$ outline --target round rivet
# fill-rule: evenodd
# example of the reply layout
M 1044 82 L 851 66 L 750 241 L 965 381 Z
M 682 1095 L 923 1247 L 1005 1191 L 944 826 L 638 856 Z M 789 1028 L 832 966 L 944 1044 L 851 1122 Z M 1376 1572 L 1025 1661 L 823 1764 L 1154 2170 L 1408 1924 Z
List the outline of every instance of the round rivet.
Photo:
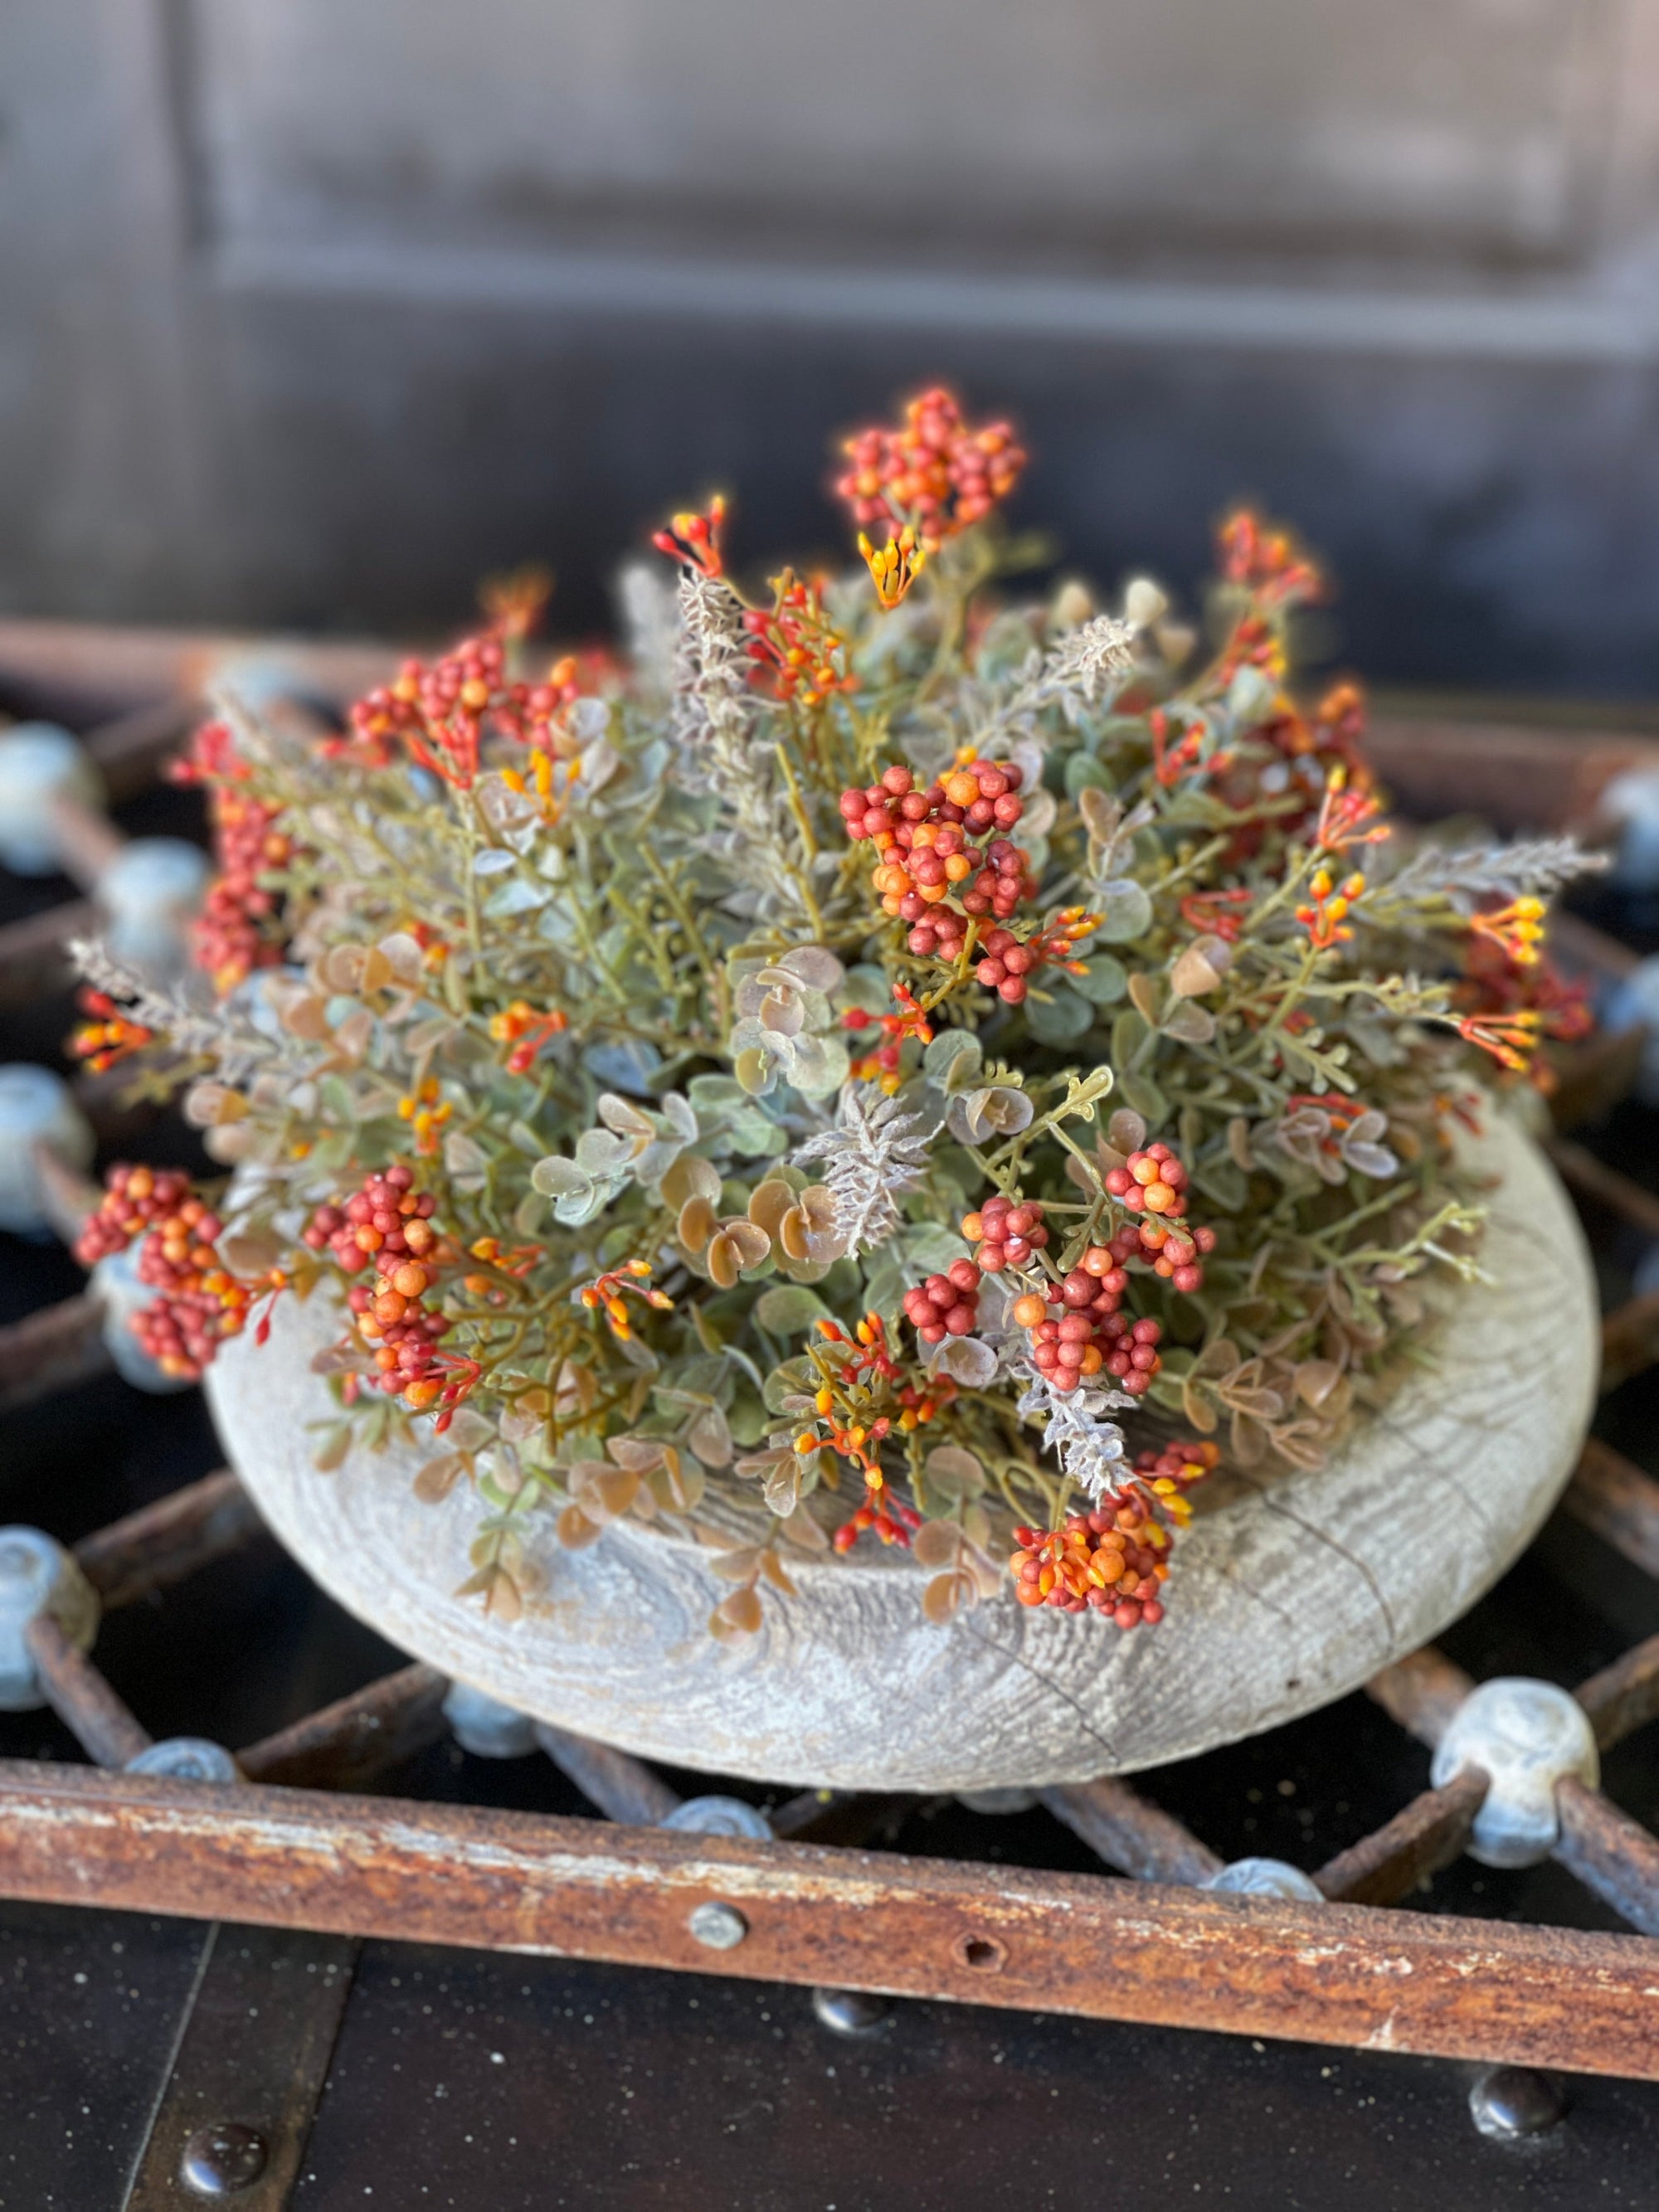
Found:
M 1030 1809 L 1037 1803 L 1037 1793 L 1033 1790 L 1019 1787 L 994 1787 L 957 1793 L 957 1802 L 968 1809 L 981 1815 L 1000 1816 L 1017 1815 Z
M 126 1763 L 124 1771 L 206 1783 L 234 1783 L 240 1779 L 240 1772 L 232 1753 L 211 1740 L 178 1736 L 156 1741 Z
M 854 2036 L 871 2033 L 881 2026 L 891 2014 L 890 2001 L 882 1996 L 862 1991 L 817 1987 L 811 1994 L 813 2009 L 820 2023 L 841 2035 Z
M 744 1801 L 718 1795 L 708 1795 L 686 1799 L 657 1825 L 675 1832 L 773 1841 L 773 1830 L 765 1814 Z
M 209 2124 L 194 2131 L 185 2142 L 179 2169 L 181 2182 L 196 2195 L 206 2198 L 226 2198 L 251 2185 L 265 2171 L 270 2150 L 264 2137 L 252 2127 L 234 2122 Z
M 1202 1886 L 1212 1890 L 1243 1894 L 1269 1896 L 1288 1900 L 1322 1903 L 1328 1901 L 1310 1876 L 1290 1864 L 1267 1856 L 1245 1857 L 1223 1867 Z
M 1550 2077 L 1531 2068 L 1507 2064 L 1489 2070 L 1472 2087 L 1469 2097 L 1471 2114 L 1480 2132 L 1494 2140 L 1511 2141 L 1545 2134 L 1562 2122 L 1568 2106 L 1561 2087 Z
M 720 1952 L 734 1948 L 746 1938 L 749 1925 L 742 1913 L 730 1905 L 713 1900 L 699 1905 L 690 1916 L 689 1929 L 694 1939 L 705 1947 Z
M 452 1682 L 443 1701 L 442 1711 L 462 1749 L 475 1756 L 488 1759 L 516 1759 L 533 1752 L 537 1745 L 531 1717 L 465 1683 Z

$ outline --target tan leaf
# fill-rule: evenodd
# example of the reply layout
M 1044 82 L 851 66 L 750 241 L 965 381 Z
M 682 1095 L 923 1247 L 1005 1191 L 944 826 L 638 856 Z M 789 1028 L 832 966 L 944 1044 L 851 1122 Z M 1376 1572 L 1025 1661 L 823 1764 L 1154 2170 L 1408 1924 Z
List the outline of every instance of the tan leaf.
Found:
M 950 1620 L 963 1601 L 964 1595 L 973 1592 L 973 1585 L 969 1577 L 958 1570 L 935 1576 L 928 1583 L 923 1594 L 921 1606 L 925 1618 L 935 1625 L 942 1625 Z
M 560 1544 L 569 1550 L 581 1548 L 597 1540 L 602 1532 L 599 1526 L 589 1519 L 577 1505 L 572 1504 L 561 1513 L 556 1526 L 556 1533 Z
M 796 1204 L 795 1194 L 788 1184 L 777 1178 L 769 1178 L 758 1184 L 750 1197 L 747 1209 L 748 1219 L 766 1235 L 769 1243 L 778 1238 L 781 1222 Z M 804 1257 L 804 1251 L 793 1253 L 794 1257 Z
M 716 1216 L 709 1198 L 694 1194 L 682 1206 L 677 1221 L 676 1234 L 680 1243 L 689 1253 L 699 1253 L 708 1244 L 716 1228 Z
M 416 1474 L 412 1485 L 414 1495 L 424 1503 L 438 1503 L 449 1494 L 465 1469 L 466 1461 L 460 1452 L 452 1452 L 426 1462 Z
M 760 1629 L 763 1617 L 763 1605 L 757 1593 L 751 1587 L 732 1591 L 715 1608 L 714 1619 L 727 1631 L 739 1634 L 752 1634 Z
M 953 1522 L 935 1520 L 924 1522 L 915 1533 L 912 1547 L 917 1563 L 925 1567 L 940 1568 L 955 1565 L 961 1549 L 961 1534 Z

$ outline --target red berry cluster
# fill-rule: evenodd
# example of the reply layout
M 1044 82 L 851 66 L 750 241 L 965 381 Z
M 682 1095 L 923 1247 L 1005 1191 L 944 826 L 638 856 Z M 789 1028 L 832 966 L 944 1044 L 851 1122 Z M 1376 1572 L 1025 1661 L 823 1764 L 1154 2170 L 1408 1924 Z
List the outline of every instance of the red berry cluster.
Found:
M 208 785 L 210 828 L 218 872 L 210 884 L 191 930 L 192 957 L 223 995 L 256 969 L 279 963 L 283 945 L 274 927 L 278 897 L 258 880 L 266 872 L 284 866 L 293 856 L 293 841 L 279 825 L 280 811 L 242 787 L 251 773 L 235 750 L 234 734 L 227 725 L 215 721 L 196 731 L 189 753 L 170 765 L 171 781 Z
M 966 917 L 993 915 L 1003 921 L 1036 890 L 1027 872 L 1027 854 L 1006 835 L 1022 818 L 1021 771 L 1010 763 L 977 762 L 962 764 L 926 789 L 918 789 L 910 769 L 895 763 L 874 784 L 845 790 L 838 802 L 849 839 L 872 842 L 880 857 L 871 876 L 885 912 L 910 924 L 909 949 L 920 957 L 957 957 L 966 936 Z M 945 903 L 954 893 L 961 911 Z M 981 847 L 969 842 L 977 836 L 987 839 Z
M 844 441 L 850 466 L 836 480 L 835 489 L 848 504 L 856 524 L 895 536 L 906 523 L 913 525 L 923 546 L 929 551 L 985 515 L 1014 489 L 1027 458 L 1006 421 L 971 427 L 964 421 L 958 403 L 950 392 L 935 386 L 908 401 L 900 427 L 870 426 Z
M 374 1287 L 354 1283 L 347 1296 L 360 1334 L 374 1349 L 378 1388 L 421 1411 L 435 1403 L 444 1388 L 438 1369 L 438 1343 L 453 1325 L 447 1318 L 422 1304 L 433 1279 L 437 1234 L 430 1221 L 436 1204 L 431 1194 L 414 1192 L 412 1170 L 400 1163 L 369 1177 L 342 1206 L 329 1204 L 318 1208 L 301 1238 L 313 1250 L 329 1249 L 344 1273 L 358 1275 L 373 1260 L 378 1270 Z
M 948 1336 L 962 1337 L 970 1333 L 976 1323 L 981 1270 L 972 1261 L 963 1258 L 953 1261 L 946 1273 L 934 1274 L 903 1296 L 903 1310 L 923 1344 L 936 1345 Z
M 1109 1249 L 1119 1267 L 1133 1257 L 1144 1259 L 1179 1291 L 1190 1294 L 1202 1286 L 1203 1274 L 1198 1260 L 1215 1249 L 1216 1237 L 1212 1229 L 1191 1227 L 1182 1219 L 1188 1182 L 1188 1171 L 1167 1146 L 1158 1143 L 1129 1154 L 1125 1166 L 1110 1170 L 1104 1178 L 1105 1188 L 1127 1211 L 1152 1217 L 1127 1227 L 1111 1240 Z
M 1146 1447 L 1139 1453 L 1134 1462 L 1136 1477 L 1148 1486 L 1172 1486 L 1182 1493 L 1213 1472 L 1220 1462 L 1220 1448 L 1212 1441 L 1176 1438 L 1160 1447 Z
M 1161 1586 L 1168 1576 L 1168 1539 L 1137 1487 L 1107 1492 L 1094 1510 L 1071 1516 L 1061 1529 L 1048 1533 L 1024 1527 L 1015 1530 L 1016 1550 L 1009 1561 L 1017 1599 L 1027 1607 L 1048 1606 L 1073 1613 L 1092 1609 L 1125 1630 L 1162 1620 Z
M 908 1548 L 911 1534 L 921 1525 L 921 1515 L 899 1498 L 884 1483 L 867 1485 L 863 1504 L 836 1531 L 831 1540 L 836 1551 L 849 1552 L 866 1531 L 873 1531 L 882 1543 Z
M 980 1268 L 989 1273 L 1001 1273 L 1006 1267 L 1024 1265 L 1033 1252 L 1043 1249 L 1050 1241 L 1042 1205 L 1036 1200 L 1012 1200 L 999 1194 L 984 1202 L 981 1207 L 964 1216 L 960 1225 L 963 1235 L 979 1248 L 975 1255 Z
M 812 708 L 833 692 L 855 690 L 859 679 L 846 665 L 845 643 L 829 620 L 823 605 L 822 586 L 817 580 L 802 581 L 787 568 L 774 582 L 775 603 L 772 609 L 747 609 L 743 615 L 743 626 L 749 634 L 749 652 L 757 674 L 769 677 L 775 696 Z
M 131 1316 L 130 1326 L 139 1344 L 167 1376 L 197 1381 L 224 1339 L 240 1333 L 258 1285 L 240 1281 L 227 1272 L 215 1247 L 224 1229 L 221 1219 L 192 1191 L 189 1177 L 180 1171 L 118 1165 L 110 1170 L 102 1202 L 85 1222 L 75 1248 L 76 1257 L 88 1267 L 142 1238 L 136 1268 L 138 1279 L 161 1295 Z
M 1067 1395 L 1096 1376 L 1105 1376 L 1130 1395 L 1144 1395 L 1162 1365 L 1158 1351 L 1163 1328 L 1156 1320 L 1134 1318 L 1120 1311 L 1121 1292 L 1080 1267 L 1073 1271 L 1060 1285 L 1057 1315 L 1041 1294 L 1030 1293 L 1014 1302 L 1013 1316 L 1028 1332 L 1032 1362 L 1056 1391 Z M 1127 1281 L 1119 1270 L 1112 1270 L 1121 1284 Z
M 401 741 L 416 762 L 455 787 L 470 788 L 478 772 L 483 738 L 487 726 L 519 743 L 551 749 L 551 720 L 577 696 L 576 662 L 568 657 L 556 664 L 544 681 L 533 684 L 507 679 L 506 637 L 499 628 L 465 641 L 430 665 L 414 659 L 405 661 L 394 684 L 374 690 L 350 708 L 350 730 L 377 764 L 385 764 L 392 739 Z

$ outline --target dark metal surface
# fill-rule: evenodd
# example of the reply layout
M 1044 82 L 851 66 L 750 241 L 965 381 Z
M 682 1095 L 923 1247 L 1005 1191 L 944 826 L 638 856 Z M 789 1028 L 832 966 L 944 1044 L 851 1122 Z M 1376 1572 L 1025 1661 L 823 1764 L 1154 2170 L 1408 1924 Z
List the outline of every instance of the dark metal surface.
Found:
M 185 2212 L 205 2199 L 233 2200 L 239 2212 L 282 2212 L 289 2205 L 349 1995 L 358 1947 L 352 1939 L 220 1925 L 209 1930 L 201 1967 L 167 2079 L 121 2212 Z

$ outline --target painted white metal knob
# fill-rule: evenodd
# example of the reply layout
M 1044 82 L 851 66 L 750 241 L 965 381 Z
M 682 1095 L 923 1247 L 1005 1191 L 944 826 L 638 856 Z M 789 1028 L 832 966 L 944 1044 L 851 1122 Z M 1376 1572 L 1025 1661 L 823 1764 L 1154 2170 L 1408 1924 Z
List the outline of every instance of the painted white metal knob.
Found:
M 39 877 L 58 872 L 64 860 L 52 811 L 53 800 L 65 797 L 97 809 L 104 804 L 103 783 L 94 765 L 70 732 L 45 721 L 19 724 L 0 736 L 0 863 L 15 874 Z
M 1037 1803 L 1037 1792 L 1018 1787 L 957 1792 L 957 1802 L 969 1809 L 981 1815 L 1001 1816 L 1017 1815 L 1032 1808 Z
M 194 1782 L 233 1783 L 240 1779 L 240 1771 L 230 1752 L 210 1740 L 184 1736 L 157 1741 L 126 1763 L 124 1771 L 162 1776 Z
M 1443 1788 L 1467 1767 L 1478 1766 L 1489 1775 L 1491 1786 L 1474 1824 L 1468 1848 L 1471 1856 L 1486 1865 L 1508 1869 L 1534 1864 L 1547 1857 L 1560 1837 L 1555 1793 L 1558 1782 L 1571 1774 L 1594 1789 L 1600 1778 L 1598 1747 L 1588 1715 L 1568 1692 L 1542 1680 L 1499 1677 L 1479 1686 L 1458 1709 L 1436 1750 L 1431 1767 L 1432 1784 Z
M 16 1524 L 0 1528 L 0 1711 L 35 1711 L 47 1703 L 25 1635 L 33 1620 L 50 1613 L 79 1648 L 89 1650 L 94 1639 L 100 1616 L 99 1599 L 70 1555 L 42 1531 Z
M 185 969 L 189 959 L 189 925 L 198 911 L 211 873 L 210 860 L 200 848 L 182 839 L 159 837 L 135 840 L 124 846 L 98 877 L 94 894 L 107 916 L 106 939 L 112 953 L 154 982 L 167 981 Z
M 84 1170 L 91 1162 L 95 1148 L 94 1134 L 66 1084 L 51 1070 L 21 1063 L 0 1066 L 0 1229 L 26 1235 L 42 1235 L 51 1224 L 34 1153 L 36 1146 L 46 1146 L 69 1166 Z
M 764 1813 L 745 1802 L 721 1795 L 703 1795 L 685 1800 L 657 1825 L 678 1832 L 772 1841 L 773 1829 Z
M 132 1386 L 153 1395 L 171 1394 L 196 1387 L 188 1378 L 164 1374 L 157 1362 L 143 1349 L 131 1327 L 132 1315 L 156 1299 L 159 1291 L 139 1279 L 137 1270 L 138 1243 L 100 1260 L 92 1269 L 89 1288 L 102 1307 L 101 1336 L 118 1373 Z
M 1210 1889 L 1237 1893 L 1267 1896 L 1294 1901 L 1321 1903 L 1328 1901 L 1310 1877 L 1289 1863 L 1270 1857 L 1249 1856 L 1228 1863 L 1203 1885 Z
M 1638 1097 L 1647 1105 L 1659 1105 L 1659 955 L 1650 955 L 1611 991 L 1601 1011 L 1604 1025 L 1612 1031 L 1624 1030 L 1639 1025 L 1649 1031 L 1635 1085 Z
M 441 1707 L 458 1742 L 471 1754 L 488 1759 L 514 1759 L 526 1755 L 537 1748 L 532 1720 L 514 1708 L 462 1682 L 452 1682 Z

